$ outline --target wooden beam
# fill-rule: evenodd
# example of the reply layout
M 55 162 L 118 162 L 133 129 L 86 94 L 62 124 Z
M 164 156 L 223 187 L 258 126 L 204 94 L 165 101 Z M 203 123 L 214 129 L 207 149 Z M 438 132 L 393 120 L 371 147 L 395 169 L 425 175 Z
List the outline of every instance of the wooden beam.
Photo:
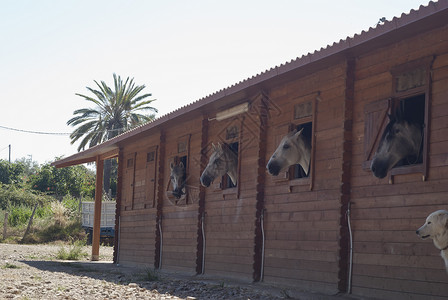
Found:
M 102 189 L 103 177 L 104 161 L 97 155 L 96 162 L 96 181 L 95 194 L 94 217 L 93 235 L 92 244 L 92 252 L 91 261 L 98 261 L 99 259 L 100 230 L 101 215 L 101 211 Z
M 108 152 L 101 154 L 100 157 L 102 160 L 110 159 L 113 158 L 118 157 L 120 149 L 118 148 L 116 149 L 114 149 Z
M 96 158 L 95 157 L 91 157 L 87 158 L 64 162 L 63 159 L 61 163 L 55 162 L 52 163 L 53 166 L 57 168 L 61 168 L 68 167 L 81 164 L 92 162 L 94 162 Z

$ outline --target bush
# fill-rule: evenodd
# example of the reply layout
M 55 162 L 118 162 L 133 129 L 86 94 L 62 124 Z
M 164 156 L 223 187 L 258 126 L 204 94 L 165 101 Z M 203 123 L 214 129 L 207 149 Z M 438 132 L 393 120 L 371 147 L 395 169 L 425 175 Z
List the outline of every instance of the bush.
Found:
M 88 255 L 84 250 L 83 252 L 83 248 L 86 244 L 85 240 L 76 240 L 78 241 L 73 241 L 69 247 L 68 246 L 68 251 L 63 247 L 60 248 L 58 252 L 56 257 L 59 259 L 66 260 L 79 260 L 83 257 L 87 256 Z
M 30 218 L 32 213 L 32 209 L 28 207 L 22 205 L 20 206 L 15 206 L 11 207 L 8 217 L 8 223 L 9 225 L 14 227 L 26 224 Z

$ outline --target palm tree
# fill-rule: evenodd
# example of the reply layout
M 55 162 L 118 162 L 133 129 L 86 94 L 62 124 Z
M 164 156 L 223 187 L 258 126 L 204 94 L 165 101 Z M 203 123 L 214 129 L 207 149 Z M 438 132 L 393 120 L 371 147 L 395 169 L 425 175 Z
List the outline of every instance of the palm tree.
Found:
M 72 145 L 81 138 L 81 141 L 78 147 L 78 151 L 84 150 L 88 144 L 89 148 L 112 138 L 124 132 L 142 124 L 154 120 L 157 109 L 149 105 L 155 100 L 146 100 L 152 95 L 148 93 L 141 95 L 138 94 L 145 88 L 145 85 L 136 85 L 133 79 L 127 78 L 124 83 L 120 76 L 113 74 L 114 82 L 114 91 L 102 80 L 100 84 L 95 80 L 98 90 L 87 87 L 87 90 L 91 92 L 94 96 L 92 97 L 80 94 L 75 94 L 94 104 L 95 108 L 85 108 L 74 111 L 74 117 L 67 122 L 68 125 L 74 126 L 78 126 L 70 135 Z M 104 191 L 107 192 L 110 186 L 110 161 L 106 161 L 104 168 Z M 143 111 L 150 112 L 150 114 L 142 114 Z

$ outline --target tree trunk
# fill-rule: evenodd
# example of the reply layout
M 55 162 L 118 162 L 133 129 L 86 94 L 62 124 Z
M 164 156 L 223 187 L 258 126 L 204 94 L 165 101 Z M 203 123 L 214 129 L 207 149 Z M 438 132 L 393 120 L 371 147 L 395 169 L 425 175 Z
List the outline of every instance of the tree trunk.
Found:
M 112 172 L 111 163 L 111 159 L 108 159 L 104 161 L 104 165 L 103 188 L 103 193 L 106 193 L 108 196 L 109 194 L 110 186 L 111 170 Z
M 33 219 L 35 214 L 35 212 L 38 206 L 38 204 L 36 204 L 34 208 L 31 216 L 26 230 L 22 239 L 23 242 L 25 238 L 29 231 L 32 224 Z
M 7 225 L 9 212 L 7 210 L 5 213 L 4 223 L 3 230 L 3 239 L 6 239 L 7 235 Z

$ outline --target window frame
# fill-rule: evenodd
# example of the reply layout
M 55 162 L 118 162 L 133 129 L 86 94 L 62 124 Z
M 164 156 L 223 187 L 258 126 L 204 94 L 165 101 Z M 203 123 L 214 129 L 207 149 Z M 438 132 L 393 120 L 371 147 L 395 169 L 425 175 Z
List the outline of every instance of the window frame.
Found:
M 386 99 L 380 100 L 367 104 L 364 109 L 365 116 L 364 127 L 365 125 L 364 138 L 364 161 L 361 167 L 365 170 L 370 170 L 371 161 L 376 150 L 381 136 L 384 131 L 387 124 L 387 114 L 393 114 L 402 101 L 420 95 L 424 95 L 425 99 L 424 125 L 423 132 L 423 136 L 422 163 L 400 166 L 392 168 L 388 173 L 389 179 L 389 183 L 393 184 L 395 176 L 399 175 L 414 174 L 421 174 L 422 181 L 426 181 L 428 176 L 428 162 L 429 147 L 431 95 L 432 82 L 431 73 L 434 56 L 430 56 L 393 67 L 390 71 L 392 78 L 392 86 L 391 97 Z M 403 90 L 399 90 L 398 85 L 399 76 L 402 76 L 406 73 L 408 73 L 420 69 L 424 71 L 424 83 L 418 86 Z M 375 112 L 382 116 L 372 135 L 372 126 Z
M 315 161 L 316 141 L 315 129 L 317 116 L 316 112 L 317 108 L 317 102 L 320 98 L 320 91 L 303 96 L 298 97 L 292 101 L 294 101 L 294 108 L 291 117 L 291 121 L 279 125 L 277 128 L 282 127 L 286 127 L 286 129 L 281 129 L 280 135 L 276 137 L 276 148 L 284 136 L 295 129 L 299 126 L 304 124 L 311 123 L 311 153 L 309 174 L 307 177 L 297 178 L 291 178 L 293 177 L 295 165 L 289 167 L 287 171 L 282 172 L 277 176 L 272 178 L 275 183 L 282 183 L 287 182 L 289 192 L 292 192 L 292 188 L 295 186 L 304 186 L 309 185 L 309 191 L 313 190 L 314 186 Z M 296 109 L 307 104 L 308 103 L 312 104 L 308 115 L 300 116 Z
M 237 169 L 237 182 L 236 186 L 231 187 L 227 187 L 228 183 L 231 179 L 227 174 L 223 175 L 219 184 L 219 188 L 222 192 L 224 198 L 225 195 L 236 194 L 238 198 L 241 184 L 240 181 L 241 157 L 241 142 L 242 132 L 244 117 L 242 118 L 240 123 L 237 116 L 233 121 L 231 121 L 229 125 L 225 127 L 226 134 L 225 137 L 220 137 L 225 140 L 223 142 L 229 145 L 236 143 L 238 144 L 238 149 L 237 158 L 238 162 Z M 235 136 L 233 130 L 228 130 L 232 128 L 237 128 L 237 133 Z M 233 135 L 229 135 L 230 132 Z
M 168 158 L 168 162 L 167 166 L 169 167 L 171 163 L 177 164 L 181 161 L 182 157 L 186 157 L 185 171 L 186 184 L 188 184 L 189 175 L 190 159 L 190 146 L 191 134 L 186 134 L 186 135 L 179 137 L 176 142 L 177 148 L 176 154 Z M 172 204 L 176 206 L 187 205 L 192 203 L 191 198 L 190 200 L 188 189 L 186 189 L 186 193 L 178 199 L 171 195 L 170 193 L 165 193 L 167 200 Z M 171 185 L 170 172 L 169 168 L 166 176 L 167 178 L 167 183 L 166 192 L 170 190 Z

